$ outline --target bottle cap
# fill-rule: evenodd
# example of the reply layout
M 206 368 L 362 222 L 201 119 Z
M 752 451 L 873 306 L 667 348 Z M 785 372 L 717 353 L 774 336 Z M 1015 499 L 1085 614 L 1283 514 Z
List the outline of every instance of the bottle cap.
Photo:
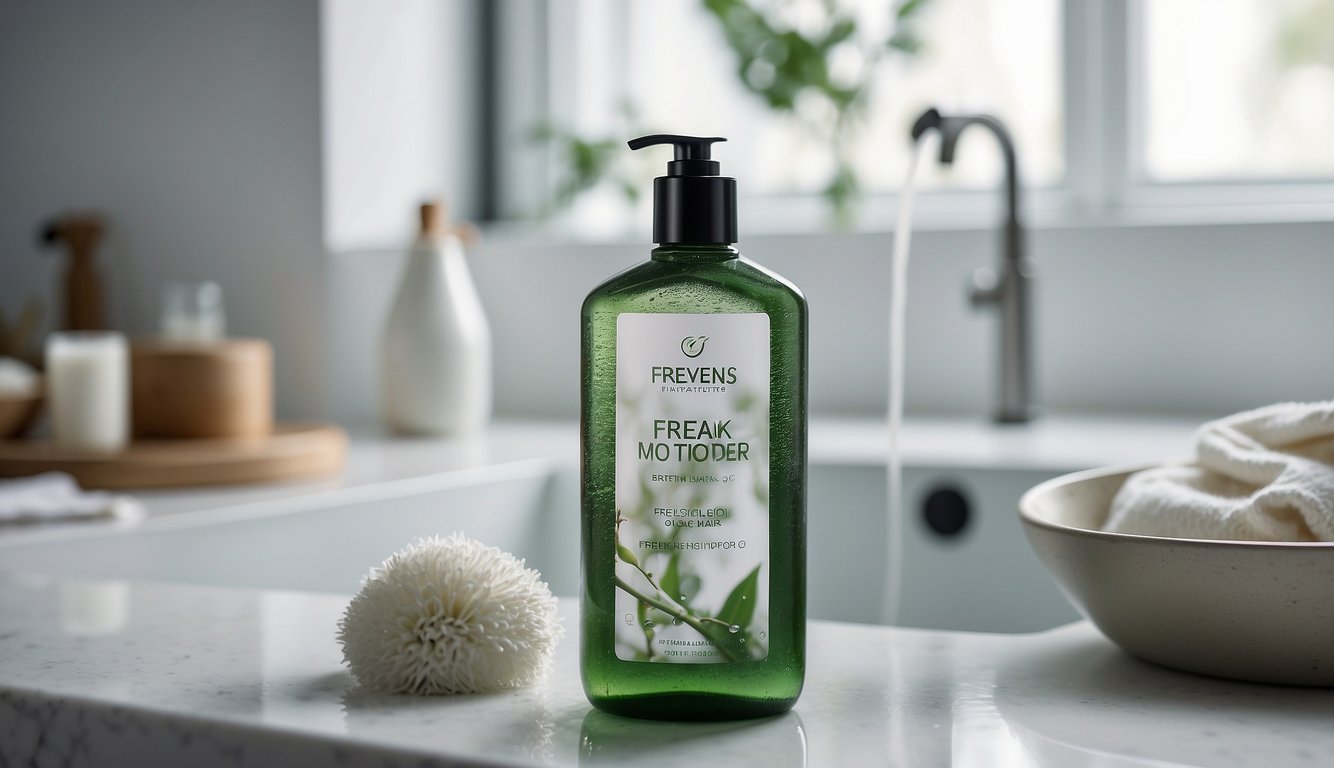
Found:
M 711 159 L 711 144 L 727 140 L 720 137 L 699 137 L 665 134 L 657 134 L 637 138 L 627 143 L 632 150 L 663 144 L 672 144 L 675 149 L 675 159 L 668 163 L 667 175 L 654 179 L 654 241 L 659 244 L 731 244 L 737 242 L 736 205 L 736 182 L 734 178 L 721 176 L 719 163 Z
M 439 199 L 430 199 L 419 205 L 419 236 L 434 238 L 438 238 L 446 231 L 445 226 L 447 215 L 444 204 Z

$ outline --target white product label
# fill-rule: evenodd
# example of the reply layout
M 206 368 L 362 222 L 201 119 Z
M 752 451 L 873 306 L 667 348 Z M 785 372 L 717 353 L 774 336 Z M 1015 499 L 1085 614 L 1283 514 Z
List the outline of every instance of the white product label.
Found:
M 680 314 L 622 313 L 617 322 L 616 423 L 616 650 L 620 660 L 675 663 L 715 663 L 763 659 L 767 656 L 769 608 L 769 464 L 770 324 L 768 314 Z

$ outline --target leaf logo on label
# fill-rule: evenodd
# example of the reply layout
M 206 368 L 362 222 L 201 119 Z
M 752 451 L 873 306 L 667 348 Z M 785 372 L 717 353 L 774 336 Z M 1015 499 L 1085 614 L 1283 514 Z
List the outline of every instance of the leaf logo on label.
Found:
M 686 337 L 681 341 L 681 350 L 688 358 L 695 358 L 702 354 L 705 344 L 709 337 L 703 335 Z

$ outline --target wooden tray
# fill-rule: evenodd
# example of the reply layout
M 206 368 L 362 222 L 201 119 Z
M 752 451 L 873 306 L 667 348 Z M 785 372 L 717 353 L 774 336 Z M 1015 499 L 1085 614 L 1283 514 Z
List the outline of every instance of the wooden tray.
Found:
M 343 467 L 348 439 L 346 433 L 337 426 L 310 423 L 275 424 L 273 435 L 263 438 L 172 440 L 137 440 L 122 452 L 110 453 L 59 448 L 46 441 L 0 440 L 0 477 L 28 476 L 46 471 L 68 472 L 85 488 L 108 489 L 132 489 L 241 484 L 289 480 L 335 473 Z

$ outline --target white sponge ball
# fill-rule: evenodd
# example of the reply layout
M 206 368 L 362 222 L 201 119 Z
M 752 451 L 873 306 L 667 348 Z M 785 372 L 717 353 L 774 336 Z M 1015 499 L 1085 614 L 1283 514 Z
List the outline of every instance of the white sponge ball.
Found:
M 489 692 L 528 685 L 546 676 L 553 651 L 563 632 L 556 615 L 556 601 L 540 575 L 511 554 L 458 534 L 445 538 L 433 537 L 416 541 L 372 571 L 340 620 L 338 638 L 343 647 L 344 661 L 361 684 L 371 689 L 395 693 L 438 694 Z

